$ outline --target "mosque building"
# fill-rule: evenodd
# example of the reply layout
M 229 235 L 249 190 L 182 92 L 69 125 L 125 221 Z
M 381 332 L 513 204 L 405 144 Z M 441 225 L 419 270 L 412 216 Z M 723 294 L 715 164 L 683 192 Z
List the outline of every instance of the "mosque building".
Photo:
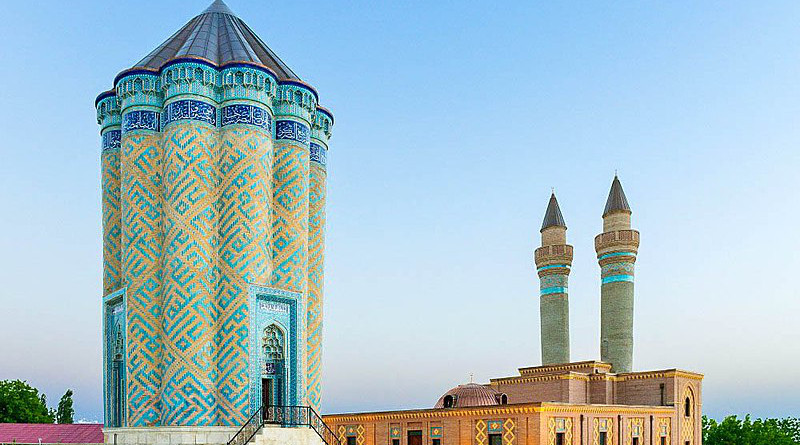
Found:
M 217 0 L 141 60 L 115 77 L 112 88 L 95 99 L 101 142 L 103 247 L 103 332 L 104 443 L 142 445 L 239 445 L 243 444 L 344 445 L 701 445 L 700 428 L 702 375 L 675 369 L 645 372 L 633 371 L 634 270 L 640 234 L 631 228 L 631 210 L 619 180 L 615 177 L 603 216 L 603 232 L 594 239 L 601 273 L 601 361 L 570 361 L 568 281 L 574 248 L 567 243 L 564 219 L 555 196 L 550 198 L 534 259 L 540 280 L 542 366 L 520 368 L 519 375 L 457 386 L 443 395 L 431 409 L 318 416 L 322 403 L 321 370 L 327 162 L 328 143 L 334 121 L 332 113 L 320 105 L 319 92 L 299 78 L 222 0 Z
M 314 417 L 321 404 L 321 365 L 324 240 L 327 150 L 333 124 L 332 113 L 320 105 L 317 91 L 298 77 L 223 1 L 217 0 L 137 63 L 115 76 L 112 89 L 99 95 L 95 102 L 101 133 L 103 248 L 103 368 L 106 443 L 225 443 L 264 406 L 295 406 L 308 408 L 304 415 Z
M 639 232 L 631 228 L 631 210 L 620 181 L 614 177 L 603 215 L 603 232 L 595 238 L 595 248 L 601 271 L 601 311 L 600 360 L 572 362 L 570 354 L 568 282 L 574 248 L 567 243 L 565 222 L 554 193 L 550 198 L 541 230 L 541 246 L 534 251 L 534 259 L 540 282 L 540 306 L 542 366 L 519 368 L 519 375 L 491 379 L 488 384 L 469 383 L 452 388 L 439 398 L 433 408 L 396 411 L 324 415 L 342 445 L 701 445 L 702 374 L 675 369 L 639 372 L 633 370 L 634 265 L 639 244 Z

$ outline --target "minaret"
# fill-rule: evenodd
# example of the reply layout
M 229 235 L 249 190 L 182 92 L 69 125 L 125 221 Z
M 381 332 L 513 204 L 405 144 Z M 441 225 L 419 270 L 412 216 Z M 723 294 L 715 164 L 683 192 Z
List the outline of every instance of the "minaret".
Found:
M 615 175 L 603 215 L 603 233 L 595 237 L 595 248 L 601 271 L 601 361 L 612 364 L 612 372 L 620 373 L 632 371 L 633 350 L 634 280 L 634 266 L 639 244 L 639 232 L 631 228 L 631 210 L 618 177 Z
M 568 289 L 568 278 L 573 256 L 573 247 L 566 244 L 566 226 L 556 198 L 553 192 L 550 199 L 541 229 L 541 242 L 542 246 L 535 251 L 535 261 L 540 279 L 540 303 L 542 365 L 566 363 L 570 362 L 569 314 Z

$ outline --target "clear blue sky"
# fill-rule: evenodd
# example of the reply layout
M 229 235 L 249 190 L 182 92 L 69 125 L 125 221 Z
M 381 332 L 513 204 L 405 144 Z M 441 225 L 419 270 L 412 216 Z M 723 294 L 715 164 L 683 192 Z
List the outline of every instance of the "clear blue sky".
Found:
M 570 286 L 573 360 L 598 358 L 599 272 L 591 241 L 601 229 L 601 214 L 614 171 L 618 170 L 643 238 L 637 268 L 635 368 L 642 370 L 675 367 L 704 372 L 704 411 L 713 416 L 749 412 L 759 416 L 800 415 L 800 234 L 800 27 L 800 1 L 546 2 L 334 2 L 229 0 L 228 4 L 302 77 L 316 87 L 337 118 L 329 156 L 329 212 L 325 322 L 325 412 L 432 406 L 442 392 L 474 375 L 477 381 L 514 374 L 517 367 L 539 364 L 538 282 L 531 258 L 551 187 L 555 187 L 576 252 Z M 0 378 L 22 378 L 45 390 L 53 404 L 67 387 L 75 389 L 78 417 L 101 420 L 100 331 L 101 255 L 99 140 L 92 101 L 121 70 L 133 64 L 208 5 L 211 0 L 116 2 L 69 1 L 5 2 L 0 27 L 0 293 Z

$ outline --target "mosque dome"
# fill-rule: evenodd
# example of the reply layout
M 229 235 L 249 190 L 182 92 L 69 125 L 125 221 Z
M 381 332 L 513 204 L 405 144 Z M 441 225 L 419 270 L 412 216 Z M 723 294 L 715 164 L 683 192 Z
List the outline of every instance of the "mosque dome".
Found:
M 506 395 L 499 392 L 489 386 L 473 383 L 468 383 L 451 389 L 441 396 L 437 402 L 434 408 L 456 408 L 482 406 L 494 406 L 508 403 Z
M 186 58 L 202 59 L 217 66 L 221 66 L 230 63 L 250 63 L 267 67 L 271 70 L 282 80 L 300 80 L 294 72 L 250 29 L 246 23 L 234 14 L 222 0 L 216 0 L 205 10 L 194 18 L 144 58 L 135 64 L 133 68 L 158 70 L 165 64 L 173 59 Z

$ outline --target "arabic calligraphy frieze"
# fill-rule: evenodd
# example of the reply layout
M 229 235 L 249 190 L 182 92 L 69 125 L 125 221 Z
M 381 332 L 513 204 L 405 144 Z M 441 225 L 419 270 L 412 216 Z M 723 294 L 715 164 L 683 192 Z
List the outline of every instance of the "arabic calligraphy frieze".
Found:
M 264 108 L 243 104 L 237 104 L 228 106 L 222 108 L 222 113 L 221 126 L 226 126 L 236 124 L 244 124 L 253 125 L 264 129 L 271 130 L 271 118 L 269 112 Z
M 121 148 L 120 147 L 121 130 L 111 130 L 106 132 L 102 136 L 102 150 L 113 149 Z
M 316 162 L 324 166 L 326 165 L 327 157 L 327 150 L 321 145 L 314 143 L 310 143 L 310 159 L 312 162 Z
M 159 131 L 159 123 L 160 119 L 158 113 L 154 111 L 142 110 L 126 112 L 123 117 L 122 130 L 123 133 L 134 130 L 144 130 Z
M 164 110 L 164 126 L 178 120 L 194 120 L 206 123 L 216 127 L 217 117 L 216 108 L 212 105 L 201 101 L 193 100 L 181 100 L 173 102 L 166 106 Z
M 276 123 L 276 139 L 278 140 L 283 139 L 296 141 L 302 144 L 309 144 L 309 128 L 301 123 L 289 120 L 278 120 Z

